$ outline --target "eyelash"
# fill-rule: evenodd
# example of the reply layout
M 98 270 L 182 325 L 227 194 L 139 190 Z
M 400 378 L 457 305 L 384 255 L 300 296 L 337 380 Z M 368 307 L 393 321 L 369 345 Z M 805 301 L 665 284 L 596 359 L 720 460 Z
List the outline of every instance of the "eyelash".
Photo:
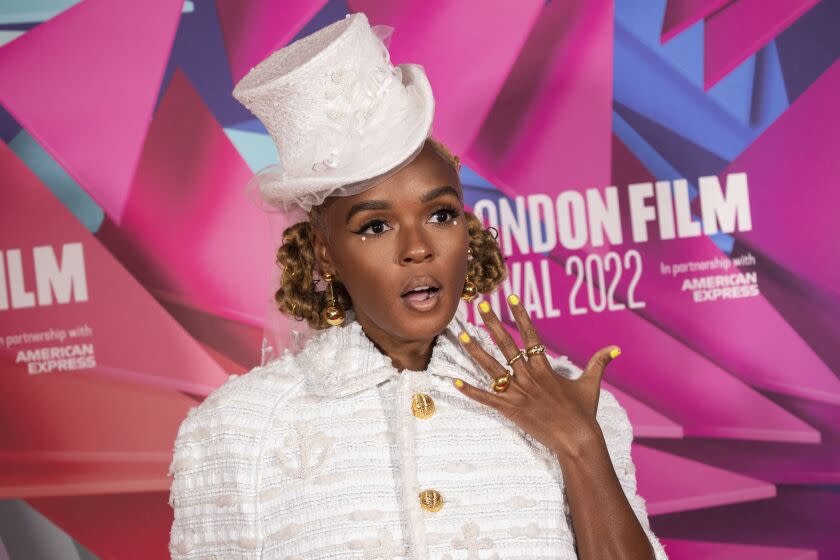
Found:
M 460 214 L 459 210 L 451 206 L 442 206 L 433 212 L 431 216 L 434 216 L 441 213 L 445 213 L 449 219 L 445 222 L 436 222 L 440 225 L 446 224 L 457 218 Z
M 456 218 L 460 215 L 460 211 L 451 206 L 443 206 L 433 211 L 431 217 L 445 212 L 449 219 L 445 222 L 437 222 L 438 225 L 446 225 Z M 376 219 L 367 222 L 358 230 L 353 233 L 360 235 L 372 236 L 375 237 L 381 235 L 386 232 L 372 233 L 365 233 L 367 229 L 379 224 L 386 224 L 386 220 Z

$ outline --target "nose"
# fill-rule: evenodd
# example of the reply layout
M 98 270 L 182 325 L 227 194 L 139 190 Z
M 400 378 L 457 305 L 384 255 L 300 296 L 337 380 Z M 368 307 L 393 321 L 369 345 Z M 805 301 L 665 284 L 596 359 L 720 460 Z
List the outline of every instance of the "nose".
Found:
M 400 262 L 405 265 L 415 263 L 425 262 L 434 258 L 434 252 L 422 224 L 414 226 L 402 227 L 402 239 L 400 255 Z

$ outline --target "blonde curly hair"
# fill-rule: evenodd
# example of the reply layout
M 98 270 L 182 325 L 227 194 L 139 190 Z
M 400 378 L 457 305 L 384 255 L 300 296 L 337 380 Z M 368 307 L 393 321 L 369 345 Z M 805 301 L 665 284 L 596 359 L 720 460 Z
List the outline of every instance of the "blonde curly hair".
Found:
M 327 304 L 327 294 L 322 290 L 315 291 L 317 268 L 313 239 L 313 224 L 318 224 L 321 216 L 322 207 L 313 207 L 309 214 L 309 221 L 296 223 L 284 231 L 281 245 L 276 252 L 276 263 L 282 269 L 280 287 L 275 291 L 274 298 L 280 312 L 305 321 L 314 329 L 324 329 L 330 326 L 322 317 L 322 312 Z M 496 238 L 473 213 L 465 211 L 470 239 L 469 244 L 472 256 L 468 266 L 468 275 L 480 293 L 491 293 L 507 278 L 507 269 Z M 461 161 L 445 146 L 437 140 L 430 138 L 425 141 L 453 167 L 457 177 Z M 346 309 L 352 308 L 352 300 L 344 285 L 335 278 L 333 282 L 333 290 L 337 305 Z

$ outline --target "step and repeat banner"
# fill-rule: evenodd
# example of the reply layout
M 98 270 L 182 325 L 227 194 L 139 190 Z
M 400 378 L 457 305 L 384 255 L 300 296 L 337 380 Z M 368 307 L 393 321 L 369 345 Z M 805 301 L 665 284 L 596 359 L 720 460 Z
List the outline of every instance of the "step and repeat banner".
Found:
M 840 0 L 550 0 L 429 2 L 425 0 L 145 0 L 10 0 L 0 4 L 0 506 L 0 558 L 166 558 L 171 517 L 168 468 L 177 427 L 190 410 L 231 374 L 243 374 L 277 352 L 277 336 L 294 328 L 271 312 L 276 227 L 243 190 L 255 171 L 277 160 L 275 146 L 260 123 L 230 96 L 234 84 L 270 52 L 352 12 L 365 11 L 372 23 L 392 26 L 391 59 L 424 65 L 436 94 L 435 135 L 463 159 L 462 183 L 469 208 L 498 232 L 510 277 L 488 300 L 513 328 L 503 297 L 518 293 L 551 351 L 582 363 L 600 346 L 617 343 L 625 353 L 603 380 L 627 410 L 635 430 L 633 456 L 653 527 L 673 559 L 721 558 L 808 559 L 840 557 L 836 527 L 840 503 L 840 222 L 836 216 L 840 200 Z M 475 322 L 477 300 L 459 310 Z

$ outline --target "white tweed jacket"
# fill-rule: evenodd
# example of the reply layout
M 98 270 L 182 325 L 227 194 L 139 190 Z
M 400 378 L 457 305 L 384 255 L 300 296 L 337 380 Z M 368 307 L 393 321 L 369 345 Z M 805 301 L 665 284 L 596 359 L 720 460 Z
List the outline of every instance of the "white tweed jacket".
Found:
M 169 547 L 172 559 L 377 559 L 452 560 L 577 559 L 575 540 L 558 457 L 500 413 L 461 394 L 451 383 L 457 377 L 487 389 L 489 377 L 462 348 L 456 337 L 463 328 L 504 363 L 502 356 L 484 329 L 455 318 L 437 340 L 427 371 L 395 370 L 390 359 L 376 349 L 351 312 L 344 325 L 318 332 L 297 355 L 290 354 L 227 381 L 190 412 L 179 428 L 171 468 L 170 504 L 175 512 Z M 632 429 L 624 409 L 609 391 L 602 388 L 597 413 L 613 465 L 631 505 L 654 548 L 657 560 L 666 560 L 666 553 L 649 526 L 644 499 L 638 495 L 631 453 Z M 557 373 L 575 379 L 582 371 L 564 357 L 551 358 Z

